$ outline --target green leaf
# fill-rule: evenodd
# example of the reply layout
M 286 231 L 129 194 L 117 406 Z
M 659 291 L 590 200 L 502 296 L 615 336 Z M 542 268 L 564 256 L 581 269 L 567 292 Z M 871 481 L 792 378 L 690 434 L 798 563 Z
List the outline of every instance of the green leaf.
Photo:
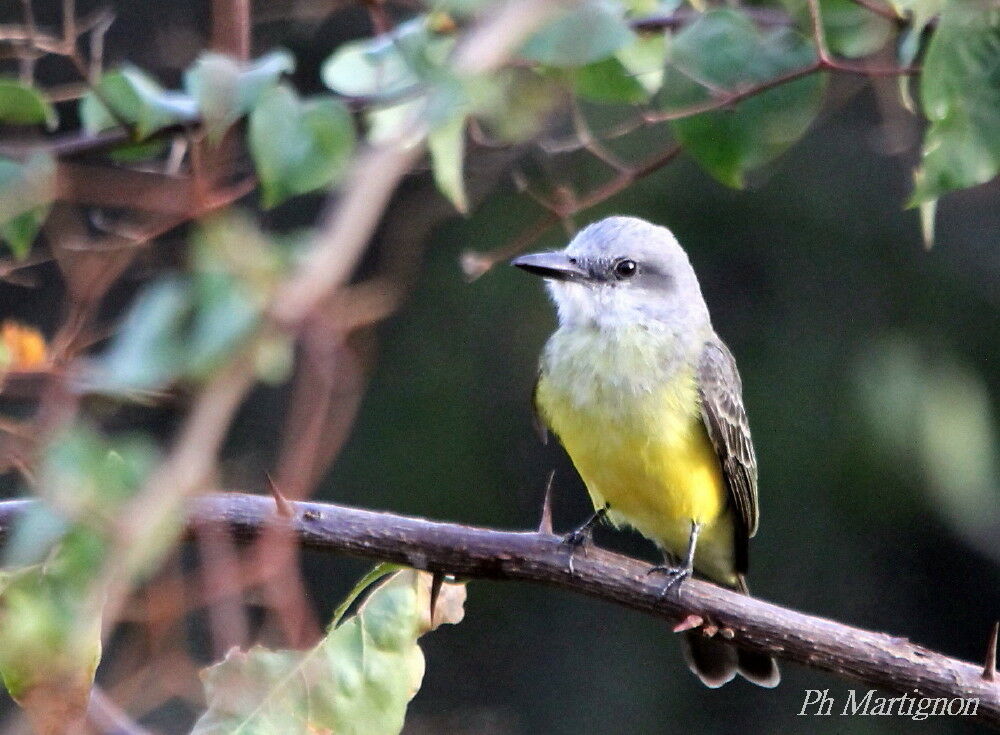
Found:
M 426 16 L 420 15 L 394 29 L 392 33 L 374 38 L 343 44 L 323 64 L 321 74 L 324 85 L 342 95 L 390 98 L 413 89 L 423 82 L 431 82 L 444 73 L 443 68 L 455 41 L 454 36 L 433 34 L 429 29 Z
M 936 16 L 940 14 L 948 3 L 948 0 L 888 0 L 901 17 L 909 17 L 912 28 L 919 33 Z
M 566 101 L 567 93 L 557 74 L 531 69 L 518 68 L 504 70 L 492 76 L 501 91 L 497 103 L 487 106 L 482 110 L 477 111 L 477 117 L 491 135 L 505 141 L 515 143 L 531 139 L 540 131 L 556 109 Z
M 571 72 L 574 91 L 580 97 L 591 101 L 605 103 L 622 103 L 635 104 L 646 101 L 648 97 L 646 90 L 636 77 L 632 75 L 618 59 L 611 57 L 576 69 Z
M 67 725 L 83 716 L 100 655 L 103 594 L 96 588 L 120 507 L 135 495 L 156 461 L 152 444 L 144 439 L 110 442 L 88 427 L 75 427 L 52 439 L 38 475 L 37 492 L 44 499 L 19 518 L 4 551 L 4 568 L 0 573 L 0 674 L 9 692 L 25 710 L 37 733 L 65 732 Z M 137 546 L 148 544 L 156 535 L 150 532 Z
M 463 178 L 463 165 L 465 146 L 465 116 L 461 115 L 455 117 L 449 122 L 436 128 L 429 133 L 428 143 L 432 164 L 433 176 L 438 189 L 449 199 L 460 213 L 464 214 L 468 213 L 468 203 Z
M 275 51 L 243 67 L 228 56 L 211 52 L 203 53 L 184 74 L 184 86 L 186 93 L 196 100 L 210 141 L 217 142 L 231 125 L 251 111 L 263 93 L 277 84 L 282 75 L 294 71 L 294 59 L 287 51 Z
M 374 108 L 367 111 L 364 116 L 367 129 L 366 138 L 369 143 L 376 146 L 391 143 L 402 145 L 419 142 L 420 134 L 412 123 L 426 110 L 428 102 L 426 95 L 418 98 L 387 107 Z
M 660 105 L 665 111 L 676 112 L 714 100 L 714 95 L 744 91 L 815 62 L 815 51 L 801 36 L 785 28 L 762 35 L 748 17 L 734 10 L 715 10 L 707 13 L 677 35 L 670 46 L 662 90 L 658 96 Z M 717 179 L 730 186 L 742 188 L 746 172 L 773 160 L 804 134 L 817 113 L 821 99 L 822 80 L 814 73 L 748 98 L 731 109 L 706 112 L 671 122 L 678 140 Z
M 185 341 L 185 327 L 193 310 L 193 296 L 190 284 L 178 277 L 166 277 L 151 283 L 141 292 L 107 351 L 95 366 L 95 388 L 118 392 L 143 391 L 161 387 L 174 381 L 182 374 L 187 356 Z
M 92 134 L 115 127 L 122 121 L 133 127 L 136 136 L 140 141 L 159 130 L 176 124 L 196 120 L 198 113 L 197 103 L 191 96 L 177 92 L 165 90 L 153 79 L 137 67 L 126 65 L 120 69 L 105 74 L 98 83 L 97 92 L 90 92 L 81 99 L 79 112 L 83 128 Z
M 603 0 L 585 0 L 573 6 L 530 38 L 521 49 L 521 56 L 529 60 L 556 67 L 570 67 L 581 66 L 607 58 L 633 40 L 634 36 L 624 18 L 624 9 L 621 5 Z
M 79 530 L 64 537 L 54 555 L 44 564 L 0 571 L 0 675 L 9 693 L 24 710 L 35 731 L 41 733 L 66 732 L 66 727 L 84 717 L 92 684 L 101 653 L 101 611 L 88 608 L 86 590 L 73 575 L 82 559 L 87 558 L 89 569 L 94 570 L 91 547 L 94 538 L 90 532 Z
M 402 569 L 401 565 L 388 562 L 381 562 L 375 566 L 357 582 L 333 612 L 329 629 L 334 629 L 338 626 L 352 604 L 375 583 L 386 576 Z
M 659 90 L 662 83 L 667 51 L 667 37 L 663 34 L 657 33 L 641 36 L 637 36 L 633 42 L 623 47 L 617 52 L 616 57 L 635 80 L 644 88 L 647 93 L 652 94 Z
M 0 123 L 16 125 L 32 125 L 43 124 L 50 130 L 55 129 L 59 123 L 55 109 L 48 100 L 35 89 L 12 80 L 0 79 Z
M 820 8 L 827 45 L 834 55 L 850 58 L 857 58 L 873 54 L 885 46 L 893 36 L 896 30 L 896 24 L 892 21 L 868 10 L 852 0 L 820 0 Z M 812 23 L 807 0 L 783 0 L 783 4 L 798 21 L 801 28 L 810 28 Z
M 6 242 L 17 260 L 26 257 L 35 238 L 49 211 L 55 192 L 55 162 L 48 153 L 36 153 L 24 163 L 0 159 L 0 239 Z
M 426 665 L 417 638 L 442 623 L 458 623 L 463 616 L 464 586 L 445 583 L 439 595 L 434 621 L 429 620 L 431 574 L 408 569 L 395 574 L 375 588 L 353 616 L 335 627 L 313 648 L 307 651 L 273 651 L 257 646 L 246 652 L 232 650 L 223 661 L 202 671 L 209 709 L 197 722 L 191 735 L 224 735 L 323 732 L 387 735 L 399 733 L 403 726 L 407 705 L 419 688 Z
M 22 260 L 26 258 L 37 235 L 48 215 L 51 205 L 44 205 L 17 216 L 0 225 L 0 240 L 5 241 L 17 260 Z
M 923 110 L 930 124 L 925 133 L 920 167 L 915 174 L 915 190 L 910 201 L 911 206 L 934 199 L 948 192 L 981 184 L 991 180 L 1000 170 L 1000 68 L 1000 12 L 995 7 L 976 2 L 948 4 L 941 15 L 938 26 L 930 42 L 924 62 L 921 83 L 921 99 Z
M 345 106 L 333 99 L 318 99 L 302 102 L 289 87 L 281 85 L 266 92 L 250 115 L 249 144 L 262 188 L 264 206 L 270 208 L 293 196 L 325 188 L 337 183 L 346 171 L 355 142 L 354 122 Z
M 77 426 L 59 436 L 52 444 L 43 462 L 40 474 L 40 483 L 46 498 L 61 510 L 95 524 L 102 519 L 113 524 L 115 511 L 125 502 L 132 498 L 152 469 L 156 455 L 153 444 L 144 437 L 120 438 L 112 443 L 89 427 Z M 41 561 L 42 557 L 32 559 L 22 559 L 22 563 Z
M 416 84 L 418 80 L 399 50 L 391 43 L 375 44 L 371 41 L 357 41 L 343 44 L 322 65 L 321 76 L 325 86 L 342 95 L 374 97 L 395 95 Z

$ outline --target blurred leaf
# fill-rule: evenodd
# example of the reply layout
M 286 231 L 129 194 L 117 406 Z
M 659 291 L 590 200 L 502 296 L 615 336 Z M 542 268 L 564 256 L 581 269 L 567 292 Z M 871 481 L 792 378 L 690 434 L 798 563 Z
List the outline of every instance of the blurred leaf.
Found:
M 268 334 L 257 339 L 253 356 L 255 373 L 261 382 L 270 386 L 282 385 L 291 376 L 295 363 L 294 344 L 289 336 Z
M 463 163 L 465 148 L 465 134 L 466 122 L 464 116 L 456 116 L 453 120 L 431 131 L 428 140 L 434 179 L 438 189 L 449 199 L 460 213 L 464 214 L 468 213 L 468 203 L 463 178 Z
M 445 583 L 440 593 L 434 622 L 429 620 L 431 574 L 404 569 L 375 588 L 353 616 L 330 630 L 326 637 L 308 651 L 273 651 L 257 646 L 246 652 L 231 650 L 225 660 L 202 671 L 209 709 L 196 723 L 192 735 L 325 732 L 376 735 L 399 733 L 403 726 L 407 704 L 419 688 L 426 664 L 416 638 L 443 623 L 458 623 L 463 616 L 464 586 Z
M 113 523 L 115 513 L 123 503 L 132 498 L 152 468 L 156 455 L 153 443 L 140 436 L 110 442 L 93 430 L 83 426 L 78 426 L 60 436 L 52 444 L 44 460 L 40 473 L 40 485 L 43 496 L 61 511 L 95 524 L 105 521 Z
M 243 286 L 229 274 L 217 271 L 199 273 L 195 286 L 196 310 L 190 334 L 187 341 L 190 350 L 184 371 L 191 377 L 204 378 L 223 363 L 253 332 L 259 321 L 260 310 Z
M 289 87 L 282 85 L 265 92 L 250 116 L 249 143 L 262 188 L 264 206 L 270 208 L 293 196 L 325 188 L 338 182 L 346 171 L 355 143 L 355 132 L 351 115 L 341 103 L 332 99 L 318 99 L 302 102 Z
M 343 44 L 323 64 L 321 74 L 324 84 L 330 89 L 343 95 L 382 98 L 392 98 L 403 93 L 415 90 L 423 82 L 432 82 L 445 71 L 443 67 L 455 41 L 454 36 L 434 34 L 428 27 L 428 17 L 419 15 L 411 20 L 397 26 L 391 33 L 375 38 Z
M 97 364 L 97 388 L 114 391 L 135 391 L 150 390 L 172 382 L 181 374 L 187 356 L 184 331 L 193 307 L 193 296 L 190 284 L 177 277 L 165 277 L 150 284 L 140 293 L 107 351 Z
M 478 111 L 477 115 L 492 135 L 506 142 L 521 142 L 535 136 L 557 109 L 567 100 L 567 90 L 554 73 L 543 73 L 533 69 L 508 69 L 492 76 L 502 90 L 499 103 Z
M 852 0 L 820 0 L 820 9 L 828 48 L 837 56 L 856 58 L 873 54 L 887 44 L 896 31 L 896 24 L 890 20 L 868 10 Z M 812 27 L 807 0 L 782 0 L 782 3 L 799 22 L 800 27 L 806 28 Z
M 83 719 L 101 650 L 101 618 L 99 610 L 86 610 L 83 606 L 86 591 L 67 574 L 63 563 L 78 553 L 77 544 L 79 536 L 65 538 L 58 552 L 48 563 L 20 569 L 0 571 L 0 674 L 9 693 L 24 710 L 36 733 L 40 735 L 62 735 L 71 724 Z
M 940 14 L 948 3 L 948 0 L 888 0 L 900 16 L 904 17 L 909 16 L 912 28 L 918 33 L 924 29 L 931 19 Z
M 655 12 L 664 13 L 670 13 L 674 11 L 683 4 L 683 0 L 622 0 L 622 3 L 630 14 L 637 16 L 649 15 Z
M 0 158 L 0 239 L 6 242 L 17 259 L 25 259 L 40 228 L 48 214 L 55 190 L 55 162 L 48 153 L 36 153 L 24 163 Z
M 277 236 L 263 233 L 254 218 L 242 212 L 231 210 L 202 221 L 194 239 L 196 290 L 199 295 L 199 305 L 193 326 L 192 343 L 199 345 L 189 362 L 188 372 L 196 377 L 203 376 L 235 350 L 249 345 L 256 374 L 265 384 L 276 385 L 286 381 L 294 364 L 294 343 L 289 336 L 264 330 L 255 334 L 252 340 L 248 339 L 260 321 L 261 313 L 288 267 L 307 246 L 308 233 L 293 231 Z M 229 301 L 236 305 L 230 312 Z
M 763 36 L 750 19 L 734 10 L 712 10 L 676 35 L 669 48 L 668 63 L 658 100 L 662 108 L 669 111 L 678 111 L 713 99 L 713 91 L 728 92 L 740 91 L 809 65 L 815 61 L 814 49 L 799 35 L 787 29 L 780 29 Z M 680 142 L 717 180 L 734 187 L 743 187 L 746 172 L 766 163 L 779 155 L 805 133 L 814 118 L 820 105 L 822 82 L 818 75 L 812 74 L 746 99 L 732 109 L 712 111 L 672 121 L 672 126 Z
M 937 198 L 950 191 L 982 184 L 993 178 L 1000 169 L 1000 67 L 1000 15 L 994 6 L 978 2 L 948 4 L 941 15 L 938 27 L 930 41 L 921 76 L 921 97 L 923 110 L 930 124 L 925 133 L 921 166 L 915 173 L 915 189 L 910 202 L 911 206 Z
M 249 218 L 233 211 L 203 221 L 193 236 L 194 275 L 189 278 L 168 276 L 150 284 L 140 293 L 107 351 L 95 364 L 89 386 L 91 390 L 124 393 L 157 389 L 183 379 L 202 380 L 245 344 L 259 323 L 261 312 L 275 285 L 286 269 L 287 256 L 266 237 Z
M 582 98 L 596 102 L 636 104 L 648 100 L 648 95 L 646 90 L 618 59 L 612 57 L 573 70 L 572 75 L 573 85 L 575 93 Z
M 521 49 L 520 55 L 529 60 L 556 67 L 568 67 L 581 66 L 607 58 L 633 40 L 634 36 L 624 18 L 624 10 L 621 5 L 604 0 L 583 0 L 549 23 L 529 39 Z
M 154 79 L 136 67 L 127 65 L 118 70 L 106 73 L 98 83 L 97 94 L 90 92 L 81 99 L 79 110 L 82 125 L 87 132 L 94 134 L 119 125 L 119 118 L 133 127 L 136 137 L 140 140 L 163 128 L 176 124 L 196 120 L 198 113 L 197 103 L 191 96 L 178 92 L 164 90 Z M 114 114 L 108 109 L 107 104 L 113 108 Z
M 644 88 L 647 93 L 652 94 L 659 90 L 662 84 L 667 51 L 667 40 L 665 35 L 660 33 L 637 36 L 632 43 L 626 45 L 617 52 L 616 57 L 635 80 Z
M 0 123 L 16 125 L 45 125 L 50 131 L 58 127 L 58 118 L 54 108 L 45 97 L 35 89 L 13 80 L 0 79 Z
M 34 506 L 19 520 L 4 551 L 4 569 L 0 573 L 0 674 L 9 692 L 25 710 L 37 733 L 62 733 L 84 714 L 100 654 L 103 593 L 94 587 L 105 560 L 110 534 L 122 504 L 133 497 L 152 467 L 155 457 L 151 443 L 138 439 L 111 443 L 87 427 L 77 427 L 54 438 L 42 462 L 37 485 L 44 502 Z M 156 536 L 152 533 L 137 546 L 145 546 Z
M 263 93 L 277 84 L 283 74 L 293 72 L 295 65 L 294 58 L 286 51 L 278 50 L 243 66 L 230 57 L 218 53 L 206 52 L 184 73 L 184 90 L 196 101 L 210 141 L 217 142 L 231 125 L 251 111 Z
M 367 128 L 366 139 L 371 145 L 381 145 L 391 143 L 405 144 L 409 142 L 415 143 L 419 140 L 420 135 L 416 128 L 415 122 L 427 106 L 427 98 L 423 96 L 412 100 L 395 105 L 368 110 L 365 114 L 365 120 Z
M 869 443 L 874 451 L 883 453 L 882 460 L 926 490 L 930 507 L 981 552 L 1000 562 L 996 539 L 1000 526 L 1000 462 L 997 426 L 988 389 L 982 377 L 937 343 L 926 346 L 906 335 L 900 335 L 876 343 L 859 362 L 857 373 L 861 404 L 878 441 Z
M 43 205 L 20 215 L 0 225 L 0 239 L 7 243 L 16 259 L 21 260 L 26 258 L 35 239 L 50 210 L 50 205 Z
M 397 94 L 417 84 L 418 80 L 397 48 L 390 42 L 355 41 L 342 44 L 332 56 L 325 61 L 321 70 L 322 80 L 327 87 L 338 93 L 349 96 L 379 97 Z

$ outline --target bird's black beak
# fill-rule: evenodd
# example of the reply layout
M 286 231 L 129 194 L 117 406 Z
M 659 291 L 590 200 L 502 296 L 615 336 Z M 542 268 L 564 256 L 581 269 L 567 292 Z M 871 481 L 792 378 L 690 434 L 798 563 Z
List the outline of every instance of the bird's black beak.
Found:
M 511 265 L 515 266 L 535 275 L 550 279 L 562 281 L 580 281 L 589 277 L 589 273 L 562 252 L 541 252 L 521 256 L 511 261 Z

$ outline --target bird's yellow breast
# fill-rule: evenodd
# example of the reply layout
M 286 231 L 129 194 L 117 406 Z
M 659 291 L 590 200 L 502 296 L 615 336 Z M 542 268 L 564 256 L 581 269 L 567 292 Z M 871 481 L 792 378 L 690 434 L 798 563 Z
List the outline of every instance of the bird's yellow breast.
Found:
M 648 335 L 640 331 L 633 335 L 618 335 L 610 345 L 601 334 L 556 332 L 547 348 L 536 395 L 537 408 L 570 455 L 597 508 L 609 503 L 611 520 L 630 525 L 663 548 L 679 556 L 685 552 L 692 519 L 704 525 L 694 565 L 709 576 L 729 583 L 732 573 L 732 527 L 726 504 L 726 488 L 717 456 L 704 427 L 694 367 L 684 360 L 661 372 L 662 362 Z

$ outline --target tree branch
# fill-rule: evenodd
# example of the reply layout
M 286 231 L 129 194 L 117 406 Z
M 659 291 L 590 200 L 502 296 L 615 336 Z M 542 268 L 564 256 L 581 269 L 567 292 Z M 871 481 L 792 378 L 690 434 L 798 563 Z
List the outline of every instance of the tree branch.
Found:
M 286 524 L 304 547 L 399 563 L 426 570 L 470 578 L 531 581 L 574 591 L 677 622 L 695 614 L 734 642 L 815 669 L 901 693 L 917 690 L 921 696 L 979 698 L 976 720 L 1000 729 L 1000 685 L 983 677 L 982 667 L 946 656 L 890 635 L 859 629 L 755 599 L 697 580 L 686 580 L 677 595 L 661 596 L 661 582 L 647 574 L 649 566 L 643 562 L 593 547 L 575 553 L 573 573 L 568 570 L 569 550 L 559 537 L 543 532 L 510 532 L 459 525 L 322 503 L 290 502 L 291 516 L 280 516 L 271 497 L 226 492 L 191 499 L 188 508 L 188 529 L 203 523 L 229 527 L 236 538 L 248 542 L 271 524 Z M 0 503 L 0 544 L 6 541 L 15 522 L 36 501 L 16 500 Z

